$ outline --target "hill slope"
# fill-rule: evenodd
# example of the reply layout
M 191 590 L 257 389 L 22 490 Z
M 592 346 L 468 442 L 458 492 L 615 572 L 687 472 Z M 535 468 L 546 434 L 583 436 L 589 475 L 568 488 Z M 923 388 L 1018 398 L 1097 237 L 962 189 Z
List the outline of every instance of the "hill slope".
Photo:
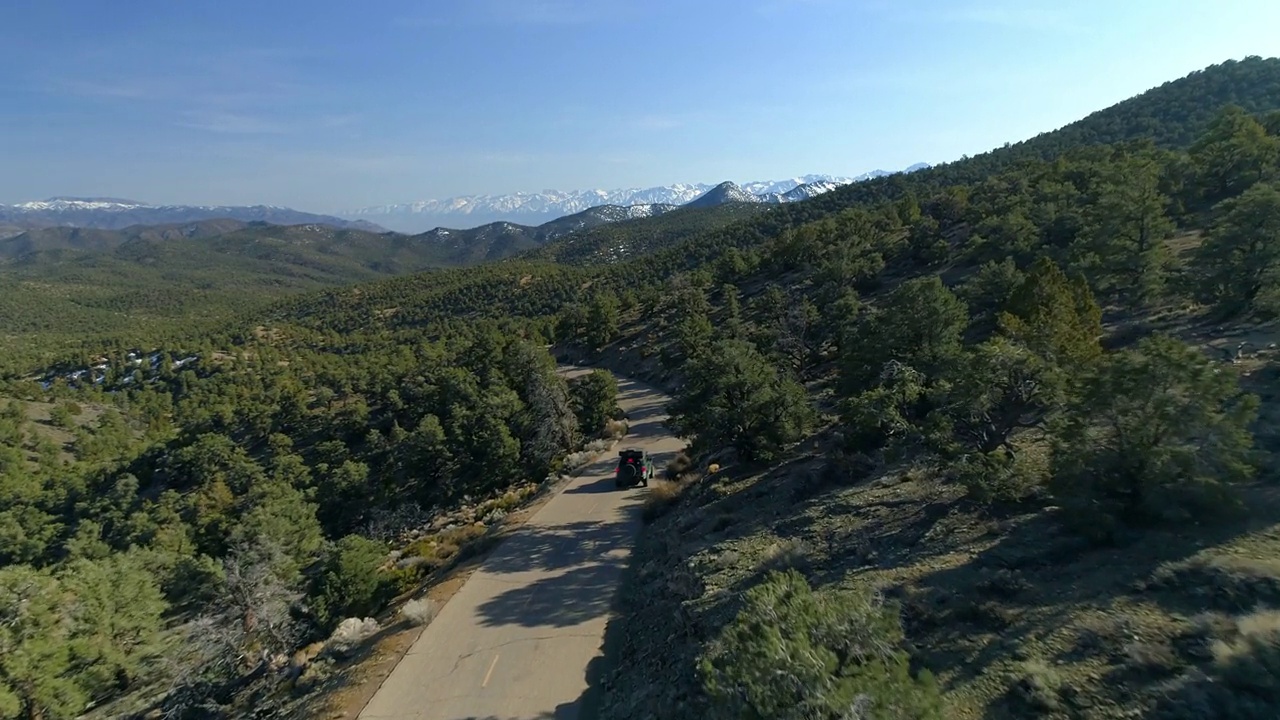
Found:
M 56 348 L 90 346 L 114 337 L 134 345 L 144 338 L 206 332 L 211 328 L 289 294 L 426 270 L 441 265 L 437 249 L 416 239 L 392 233 L 380 234 L 316 224 L 289 226 L 216 220 L 177 225 L 106 230 L 78 228 L 40 228 L 0 242 L 0 327 L 12 353 L 6 360 L 15 361 L 30 350 L 43 357 Z
M 781 216 L 803 218 L 857 204 L 901 198 L 905 192 L 924 192 L 952 185 L 974 183 L 1020 162 L 1051 159 L 1068 149 L 1145 140 L 1165 149 L 1185 149 L 1206 130 L 1219 108 L 1232 103 L 1253 114 L 1271 112 L 1280 106 L 1280 58 L 1251 57 L 1217 64 L 1164 84 L 1062 127 L 973 157 L 920 170 L 909 175 L 880 178 L 842 187 L 809 203 L 779 207 Z

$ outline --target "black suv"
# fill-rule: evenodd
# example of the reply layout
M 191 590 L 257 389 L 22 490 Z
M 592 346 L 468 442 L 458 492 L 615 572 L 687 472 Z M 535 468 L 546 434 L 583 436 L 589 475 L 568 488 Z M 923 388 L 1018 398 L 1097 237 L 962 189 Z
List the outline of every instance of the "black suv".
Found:
M 647 487 L 649 480 L 655 476 L 654 460 L 646 451 L 638 449 L 625 449 L 619 452 L 619 461 L 615 473 L 615 486 L 619 488 L 630 487 L 639 484 Z

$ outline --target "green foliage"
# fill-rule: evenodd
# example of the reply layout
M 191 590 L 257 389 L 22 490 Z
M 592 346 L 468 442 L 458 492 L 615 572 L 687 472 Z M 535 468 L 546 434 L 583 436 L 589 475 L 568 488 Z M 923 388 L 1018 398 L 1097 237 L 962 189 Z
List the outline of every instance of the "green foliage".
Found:
M 1261 183 L 1248 188 L 1240 197 L 1224 201 L 1215 209 L 1218 217 L 1197 254 L 1197 267 L 1201 275 L 1201 287 L 1204 298 L 1215 304 L 1222 313 L 1228 315 L 1263 309 L 1274 310 L 1280 270 L 1280 185 Z
M 1043 256 L 1030 269 L 1021 285 L 1013 292 L 998 320 L 1001 332 L 1022 343 L 1055 365 L 1072 366 L 1093 362 L 1101 353 L 1100 339 L 1102 335 L 1101 312 L 1086 282 L 1080 277 L 1068 280 L 1057 265 Z
M 54 406 L 50 411 L 50 420 L 54 425 L 64 428 L 68 428 L 72 426 L 72 414 L 66 405 L 59 404 Z
M 580 426 L 586 433 L 598 433 L 603 431 L 607 422 L 620 412 L 618 404 L 618 383 L 613 374 L 606 370 L 597 369 L 571 382 L 570 389 L 573 405 Z
M 1013 451 L 1012 437 L 1018 430 L 1038 426 L 1050 411 L 1058 407 L 1064 398 L 1064 377 L 1056 368 L 1027 348 L 998 336 L 969 350 L 946 375 L 947 381 L 934 392 L 941 397 L 935 400 L 946 428 L 944 446 L 952 452 L 990 453 L 998 449 Z
M 519 433 L 525 439 L 521 444 L 522 461 L 525 468 L 536 477 L 544 476 L 558 465 L 560 459 L 578 445 L 579 439 L 579 426 L 567 382 L 557 372 L 553 359 L 545 352 L 521 341 L 507 345 L 507 372 L 511 382 L 518 390 L 522 409 L 514 420 Z
M 961 339 L 968 321 L 965 305 L 935 276 L 906 281 L 889 293 L 880 309 L 853 329 L 852 336 L 842 343 L 840 360 L 842 381 L 846 393 L 853 394 L 873 386 L 886 364 L 893 361 L 905 364 L 929 376 L 941 370 L 957 356 L 961 349 Z
M 310 592 L 313 613 L 322 629 L 328 632 L 344 619 L 350 617 L 364 617 L 376 611 L 385 600 L 388 583 L 378 569 L 387 557 L 386 548 L 382 544 L 357 535 L 350 535 L 339 540 L 324 560 L 322 570 Z
M 1142 154 L 1120 160 L 1105 169 L 1096 190 L 1098 198 L 1092 209 L 1092 237 L 1077 250 L 1087 255 L 1077 260 L 1081 267 L 1088 268 L 1100 290 L 1112 294 L 1130 307 L 1139 308 L 1151 304 L 1163 293 L 1170 257 L 1164 241 L 1173 233 L 1174 225 L 1166 213 L 1171 200 L 1161 192 L 1160 184 L 1162 169 L 1154 155 Z
M 601 292 L 594 295 L 587 310 L 586 325 L 583 338 L 589 348 L 594 350 L 602 348 L 614 340 L 618 334 L 620 318 L 620 308 L 617 298 L 613 293 Z
M 912 677 L 907 654 L 901 648 L 903 635 L 898 614 L 867 587 L 814 592 L 798 571 L 771 572 L 763 583 L 747 591 L 744 606 L 699 661 L 705 691 L 711 698 L 708 717 L 757 720 L 868 717 L 919 720 L 944 717 L 939 688 L 927 669 Z
M 0 701 L 0 717 L 15 718 L 47 717 L 55 720 L 79 716 L 88 698 L 86 691 L 74 680 L 70 625 L 61 611 L 61 594 L 57 581 L 50 574 L 19 565 L 0 568 Z
M 841 416 L 850 450 L 865 452 L 885 447 L 895 453 L 902 453 L 922 445 L 928 438 L 929 433 L 922 427 L 922 421 L 928 410 L 925 404 L 929 390 L 927 376 L 910 366 L 892 359 L 883 366 L 881 374 L 872 388 L 846 398 L 841 404 Z
M 1241 392 L 1234 375 L 1170 336 L 1157 335 L 1142 340 L 1137 347 L 1112 354 L 1088 379 L 1079 400 L 1072 405 L 1053 448 L 1051 489 L 1077 520 L 1101 532 L 1107 530 L 1107 522 L 1178 521 L 1223 508 L 1230 500 L 1228 485 L 1248 479 L 1253 474 L 1252 439 L 1249 428 L 1258 408 L 1257 397 Z
M 76 560 L 64 568 L 60 579 L 69 597 L 66 611 L 72 627 L 71 653 L 77 669 L 76 680 L 93 697 L 107 696 L 122 686 L 126 687 L 142 677 L 159 654 L 160 635 L 167 606 L 155 578 L 145 566 L 145 557 L 135 554 L 118 554 L 95 560 Z
M 979 325 L 983 335 L 995 329 L 995 319 L 998 312 L 1003 309 L 1015 291 L 1022 286 L 1025 276 L 1011 256 L 1001 261 L 989 261 L 980 266 L 977 271 L 962 283 L 957 290 L 957 295 L 966 305 L 972 313 L 972 321 Z
M 703 447 L 733 446 L 744 459 L 766 461 L 776 457 L 785 446 L 802 438 L 814 421 L 814 414 L 803 387 L 788 376 L 777 371 L 749 342 L 724 338 L 715 342 L 688 366 L 685 387 L 674 399 L 670 412 L 669 425 L 681 436 L 694 436 Z
M 139 678 L 155 651 L 165 605 L 153 578 L 131 557 L 121 556 L 103 561 L 76 560 L 57 575 L 18 564 L 0 569 L 0 718 L 71 718 L 79 716 L 90 699 L 103 696 Z
M 1205 203 L 1212 204 L 1237 196 L 1256 183 L 1273 177 L 1280 165 L 1280 138 L 1268 136 L 1266 128 L 1244 109 L 1234 104 L 1224 107 L 1205 132 L 1189 150 L 1196 170 L 1200 195 Z

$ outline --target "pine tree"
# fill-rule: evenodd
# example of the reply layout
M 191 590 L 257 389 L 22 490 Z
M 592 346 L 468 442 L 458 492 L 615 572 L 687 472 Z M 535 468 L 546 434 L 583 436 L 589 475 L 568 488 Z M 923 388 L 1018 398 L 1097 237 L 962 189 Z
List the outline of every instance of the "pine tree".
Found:
M 1269 296 L 1280 283 L 1280 184 L 1259 183 L 1246 191 L 1238 198 L 1223 202 L 1216 209 L 1219 216 L 1197 254 L 1197 266 L 1201 274 L 1201 287 L 1203 295 L 1227 315 L 1258 309 L 1271 303 Z
M 1055 364 L 1072 365 L 1091 362 L 1101 355 L 1101 312 L 1087 284 L 1081 276 L 1069 280 L 1054 262 L 1046 257 L 1040 257 L 1029 270 L 1025 279 L 1012 294 L 998 320 L 1000 330 L 1007 336 L 1020 342 Z

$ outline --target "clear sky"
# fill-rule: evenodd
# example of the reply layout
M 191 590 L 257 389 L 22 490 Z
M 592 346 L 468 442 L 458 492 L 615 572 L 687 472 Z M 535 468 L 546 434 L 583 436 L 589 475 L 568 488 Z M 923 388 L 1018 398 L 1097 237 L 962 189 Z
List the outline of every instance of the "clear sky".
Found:
M 447 0 L 342 2 L 335 0 L 39 0 L 0 7 L 0 204 L 64 195 L 116 196 L 157 203 L 276 204 L 319 212 L 464 194 L 776 179 L 811 173 L 848 174 L 950 160 L 1050 130 L 1169 80 L 1227 59 L 1280 54 L 1280 2 L 1271 0 Z

